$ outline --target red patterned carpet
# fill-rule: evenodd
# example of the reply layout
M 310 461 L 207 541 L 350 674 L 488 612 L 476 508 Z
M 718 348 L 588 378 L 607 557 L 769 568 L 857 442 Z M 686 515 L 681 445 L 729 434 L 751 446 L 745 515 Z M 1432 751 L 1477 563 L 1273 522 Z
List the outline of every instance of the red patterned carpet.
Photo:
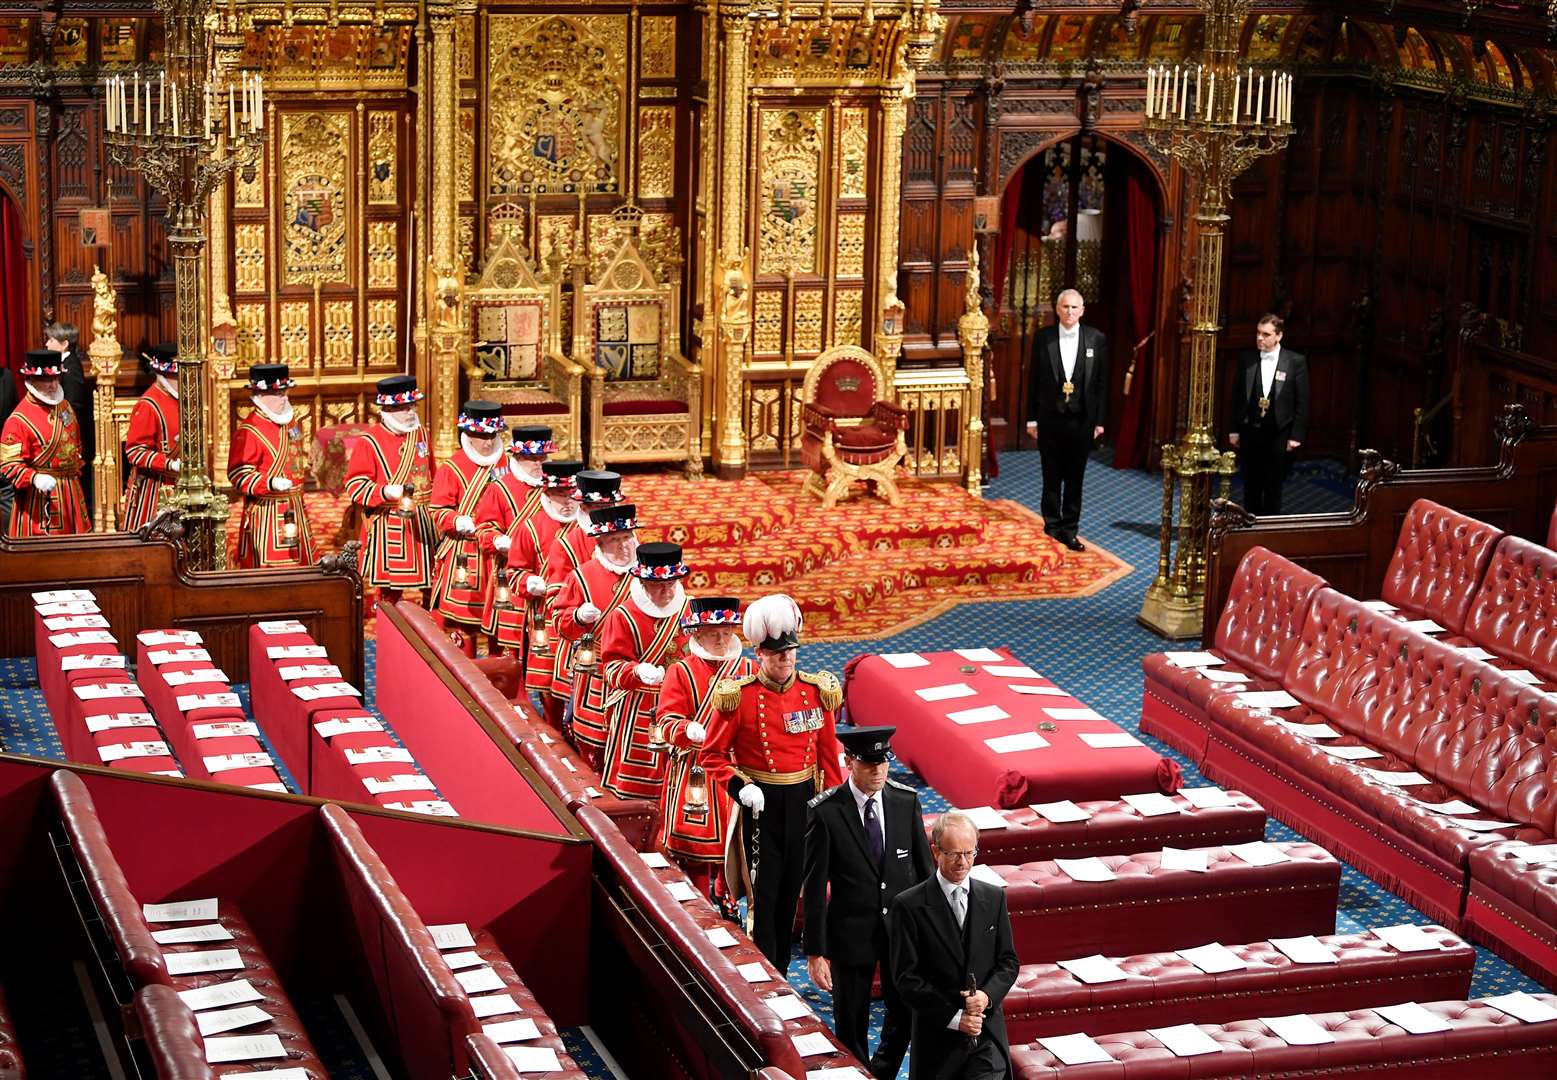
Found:
M 803 493 L 804 471 L 756 474 L 739 481 L 689 482 L 674 474 L 633 474 L 623 480 L 628 495 L 639 506 L 643 540 L 672 540 L 684 544 L 693 572 L 688 588 L 700 594 L 727 592 L 747 598 L 779 589 L 796 597 L 806 613 L 808 636 L 815 640 L 860 640 L 887 636 L 914 626 L 960 603 L 1088 596 L 1132 570 L 1123 560 L 1090 544 L 1084 553 L 1071 553 L 1042 534 L 1041 519 L 1015 501 L 977 499 L 955 484 L 901 481 L 904 506 L 896 509 L 858 489 L 831 511 L 822 511 L 819 500 Z M 309 519 L 322 549 L 332 548 L 351 536 L 341 531 L 346 500 L 320 491 L 307 496 Z M 236 546 L 236 510 L 229 529 L 230 545 Z

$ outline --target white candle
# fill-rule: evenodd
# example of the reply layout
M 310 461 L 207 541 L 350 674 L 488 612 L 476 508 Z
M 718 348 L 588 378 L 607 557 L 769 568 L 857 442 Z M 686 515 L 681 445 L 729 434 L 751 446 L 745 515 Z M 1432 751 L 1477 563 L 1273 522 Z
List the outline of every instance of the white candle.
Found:
M 180 121 L 179 88 L 175 85 L 172 97 L 172 116 L 173 132 L 176 138 L 181 134 Z
M 1207 82 L 1207 93 L 1205 109 L 1205 118 L 1209 123 L 1213 118 L 1213 108 L 1215 93 L 1215 80 L 1216 74 L 1213 70 Z
M 1195 92 L 1195 100 L 1198 112 L 1204 99 L 1201 95 L 1202 87 L 1202 83 L 1203 65 L 1197 65 L 1196 69 Z
M 1261 74 L 1259 78 L 1258 89 L 1255 110 L 1255 121 L 1258 125 L 1263 122 L 1264 116 L 1265 75 Z
M 1284 110 L 1284 119 L 1286 123 L 1291 123 L 1293 101 L 1295 86 L 1295 77 L 1289 74 L 1286 78 L 1286 88 L 1284 98 L 1285 107 Z
M 1180 120 L 1184 120 L 1187 115 L 1187 107 L 1189 96 L 1189 84 L 1188 71 L 1186 70 L 1185 75 L 1183 79 L 1179 103 L 1179 116 Z
M 229 137 L 236 137 L 236 105 L 235 92 L 233 84 L 229 83 Z
M 145 107 L 145 118 L 144 131 L 147 136 L 151 135 L 152 127 L 152 88 L 150 79 L 146 80 L 145 93 L 146 98 Z
M 1239 118 L 1240 92 L 1242 88 L 1242 78 L 1241 74 L 1235 72 L 1235 85 L 1232 106 L 1231 116 L 1234 124 L 1238 122 Z
M 1250 67 L 1246 75 L 1245 84 L 1245 115 L 1252 119 L 1254 107 L 1254 98 L 1255 82 L 1252 67 Z
M 135 73 L 134 94 L 134 112 L 132 118 L 134 123 L 139 124 L 140 86 L 140 75 L 138 71 Z
M 1150 67 L 1147 72 L 1145 113 L 1149 118 L 1151 114 L 1151 105 L 1155 83 L 1155 69 Z
M 159 76 L 158 99 L 158 123 L 161 124 L 165 123 L 167 119 L 166 104 L 166 79 L 165 72 L 161 72 Z

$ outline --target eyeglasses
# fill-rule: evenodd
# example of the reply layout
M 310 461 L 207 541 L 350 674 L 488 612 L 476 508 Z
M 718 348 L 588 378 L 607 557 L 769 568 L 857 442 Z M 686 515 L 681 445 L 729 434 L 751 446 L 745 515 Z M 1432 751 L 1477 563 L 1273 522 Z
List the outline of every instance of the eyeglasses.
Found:
M 961 851 L 941 850 L 941 854 L 953 861 L 966 861 L 970 862 L 975 860 L 978 853 L 977 848 L 969 851 Z

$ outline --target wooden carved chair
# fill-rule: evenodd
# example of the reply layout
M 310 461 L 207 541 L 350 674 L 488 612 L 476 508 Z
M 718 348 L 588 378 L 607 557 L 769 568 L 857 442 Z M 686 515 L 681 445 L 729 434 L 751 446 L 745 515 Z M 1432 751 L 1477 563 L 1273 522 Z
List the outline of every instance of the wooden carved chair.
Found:
M 582 458 L 583 434 L 581 422 L 584 369 L 563 356 L 557 312 L 561 310 L 560 279 L 542 283 L 529 264 L 525 251 L 513 232 L 506 229 L 486 261 L 478 284 L 466 293 L 473 353 L 465 366 L 471 382 L 471 396 L 500 402 L 508 424 L 543 424 L 552 428 L 560 459 Z
M 808 370 L 803 386 L 802 459 L 811 472 L 806 481 L 806 491 L 820 495 L 824 508 L 832 508 L 856 479 L 873 483 L 877 494 L 895 507 L 903 504 L 896 485 L 896 469 L 906 455 L 905 433 L 909 420 L 908 411 L 882 397 L 888 392 L 876 357 L 856 346 L 837 346 L 819 355 Z
M 598 469 L 612 463 L 682 461 L 688 477 L 702 474 L 701 411 L 702 368 L 686 359 L 675 344 L 679 286 L 673 281 L 661 285 L 629 235 L 594 282 L 582 286 L 575 304 L 574 356 L 590 370 L 589 467 Z

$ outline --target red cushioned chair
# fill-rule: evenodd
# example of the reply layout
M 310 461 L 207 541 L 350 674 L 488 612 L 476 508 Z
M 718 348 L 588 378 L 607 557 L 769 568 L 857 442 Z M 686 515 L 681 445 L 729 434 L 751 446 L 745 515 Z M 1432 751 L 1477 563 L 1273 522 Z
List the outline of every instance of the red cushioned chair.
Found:
M 802 457 L 810 472 L 805 489 L 821 497 L 824 508 L 831 508 L 856 479 L 873 483 L 877 494 L 896 507 L 903 503 L 896 486 L 896 469 L 906 454 L 907 411 L 880 396 L 889 392 L 876 359 L 869 352 L 854 346 L 838 346 L 816 357 L 804 381 Z
M 1394 554 L 1387 569 L 1380 594 L 1384 600 L 1402 610 L 1410 618 L 1431 618 L 1455 634 L 1463 633 L 1465 619 L 1491 556 L 1503 533 L 1492 526 L 1425 499 L 1415 501 L 1401 527 Z

